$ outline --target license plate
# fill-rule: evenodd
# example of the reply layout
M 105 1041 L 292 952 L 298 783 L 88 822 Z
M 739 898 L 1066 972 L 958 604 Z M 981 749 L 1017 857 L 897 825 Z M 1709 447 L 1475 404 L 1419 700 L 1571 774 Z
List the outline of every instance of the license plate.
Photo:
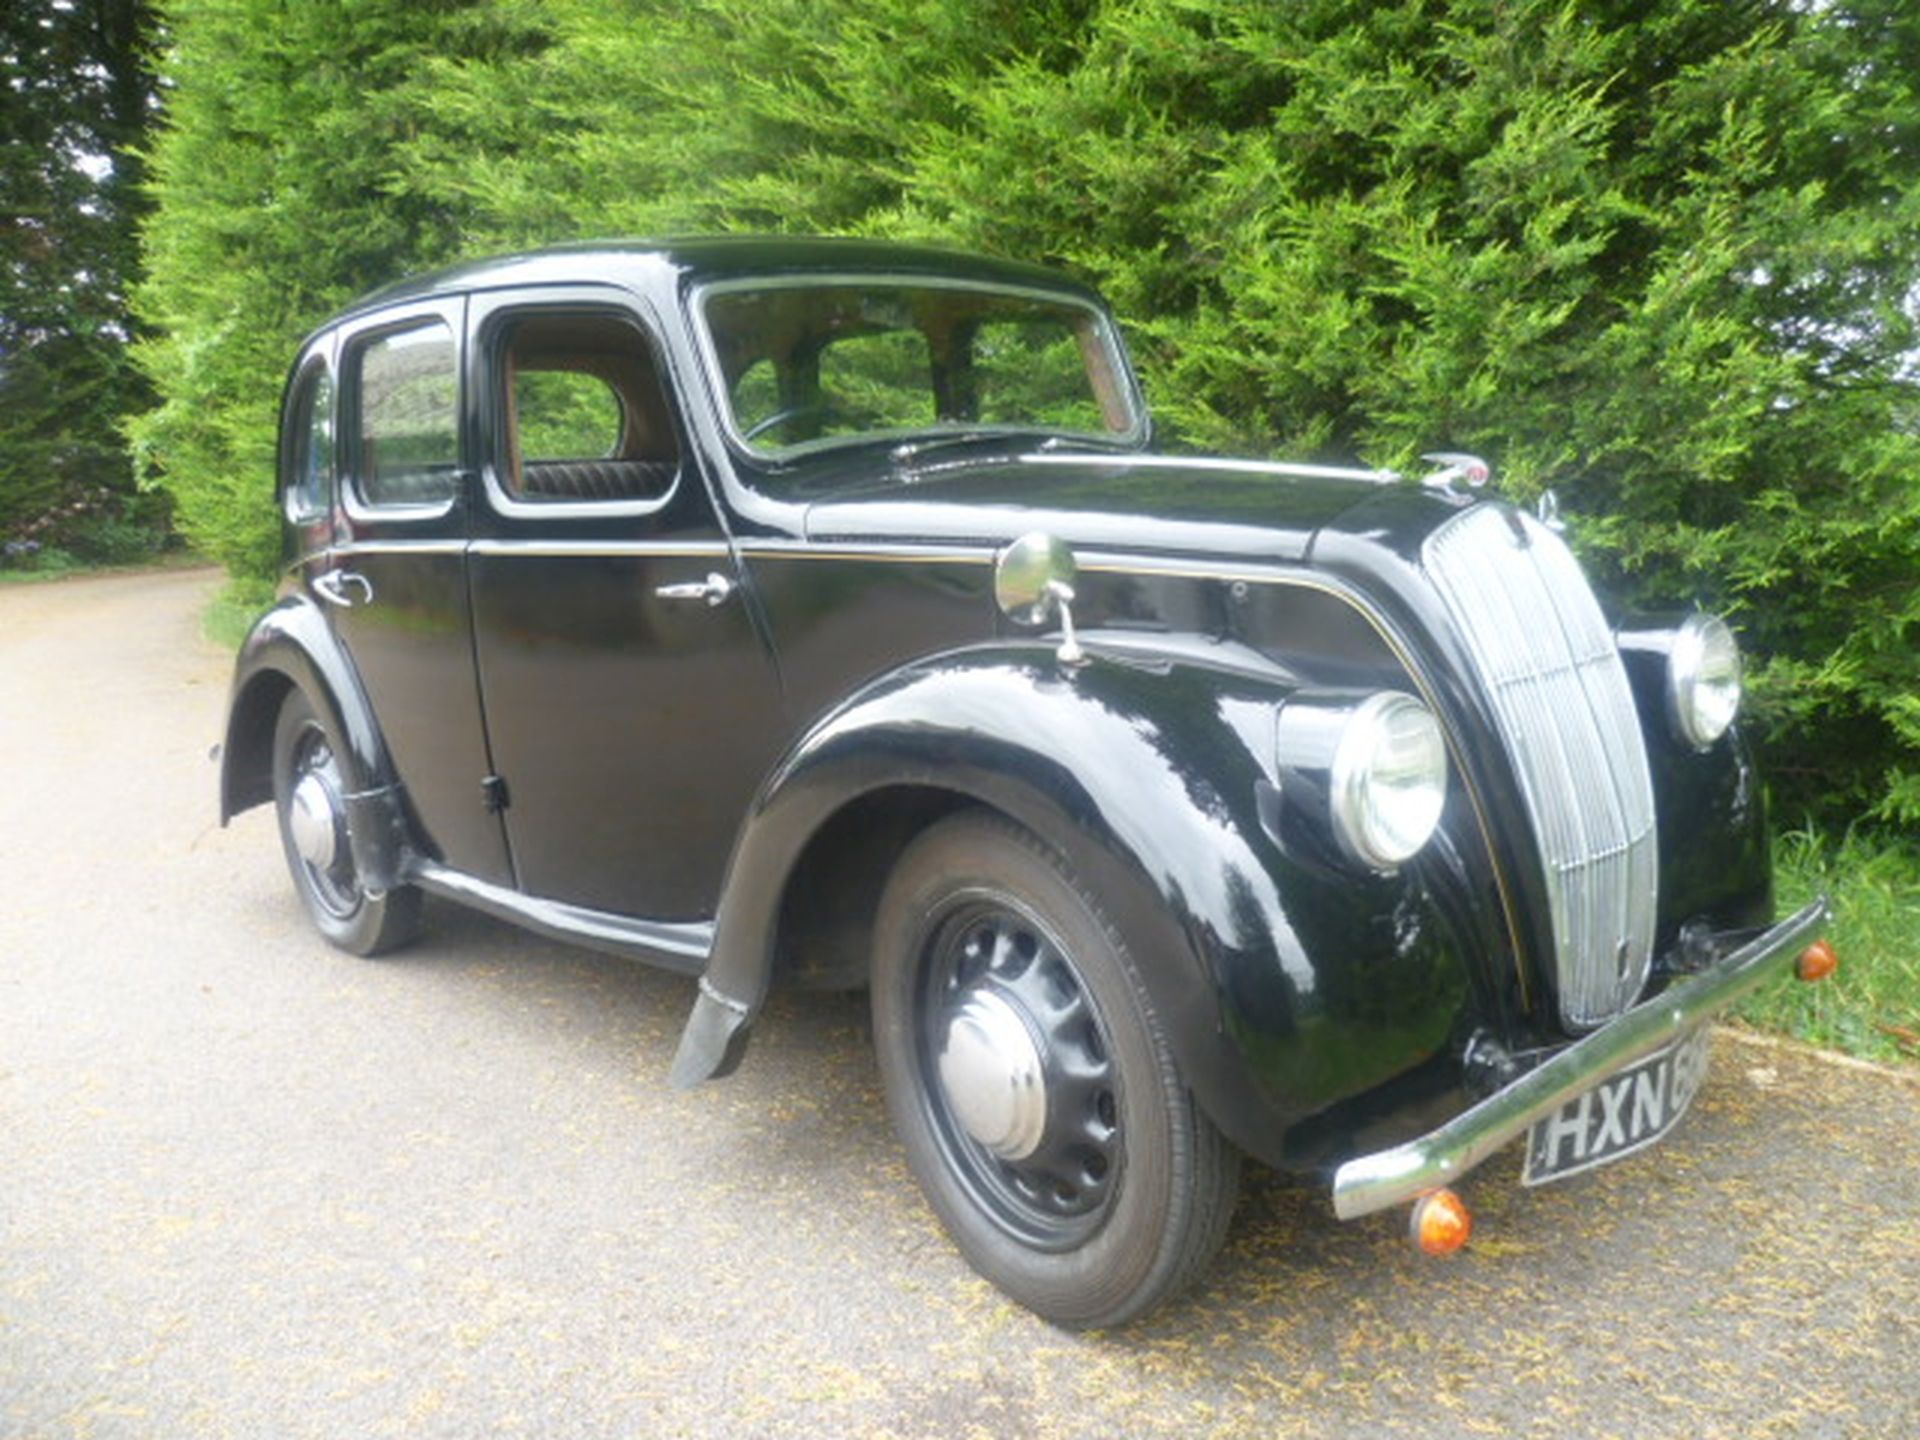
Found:
M 1534 1124 L 1530 1130 L 1522 1181 L 1529 1186 L 1557 1181 L 1629 1155 L 1659 1140 L 1684 1116 L 1705 1077 L 1708 1060 L 1708 1036 L 1704 1027 L 1695 1029 L 1655 1054 L 1609 1077 Z

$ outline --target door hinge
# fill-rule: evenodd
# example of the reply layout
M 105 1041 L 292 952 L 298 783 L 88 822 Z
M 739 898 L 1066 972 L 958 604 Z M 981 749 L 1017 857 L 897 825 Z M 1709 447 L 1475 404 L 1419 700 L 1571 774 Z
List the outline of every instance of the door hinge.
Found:
M 481 782 L 483 801 L 486 812 L 490 814 L 497 814 L 506 810 L 511 802 L 506 781 L 499 775 L 487 775 Z

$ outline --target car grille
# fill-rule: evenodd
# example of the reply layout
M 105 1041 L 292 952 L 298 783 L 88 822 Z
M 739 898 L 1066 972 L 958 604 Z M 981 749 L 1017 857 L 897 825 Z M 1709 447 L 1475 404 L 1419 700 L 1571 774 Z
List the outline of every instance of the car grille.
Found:
M 1648 764 L 1634 704 L 1613 637 L 1584 576 L 1563 541 L 1532 517 L 1496 504 L 1480 504 L 1443 524 L 1424 544 L 1423 563 L 1472 655 L 1519 780 L 1541 851 L 1548 886 L 1561 1020 L 1572 1029 L 1591 1029 L 1622 1011 L 1641 990 L 1651 962 L 1657 895 L 1655 823 Z

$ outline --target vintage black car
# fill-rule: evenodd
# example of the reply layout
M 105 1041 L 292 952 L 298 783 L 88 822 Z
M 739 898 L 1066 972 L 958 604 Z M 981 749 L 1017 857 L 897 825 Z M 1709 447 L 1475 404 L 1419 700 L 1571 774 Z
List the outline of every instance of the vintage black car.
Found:
M 1015 1298 L 1062 1325 L 1105 1326 L 1138 1314 L 1197 1275 L 1225 1234 L 1242 1154 L 1329 1182 L 1341 1218 L 1408 1204 L 1430 1249 L 1463 1242 L 1470 1220 L 1446 1185 L 1519 1136 L 1530 1183 L 1574 1173 L 1658 1139 L 1686 1109 L 1704 1064 L 1703 1022 L 1816 941 L 1823 903 L 1775 924 L 1762 792 L 1737 726 L 1740 662 L 1726 625 L 1703 615 L 1609 620 L 1548 515 L 1489 497 L 1478 461 L 1441 456 L 1427 475 L 1161 455 L 1121 339 L 1098 295 L 1053 271 L 927 249 L 848 241 L 733 239 L 578 246 L 466 265 L 380 291 L 321 326 L 299 351 L 286 392 L 278 496 L 285 523 L 285 592 L 240 653 L 222 759 L 222 818 L 272 800 L 298 895 L 331 942 L 370 956 L 409 938 L 425 892 L 698 980 L 671 1078 L 685 1086 L 730 1072 L 773 985 L 870 987 L 876 1049 L 894 1123 L 925 1194 L 970 1262 Z

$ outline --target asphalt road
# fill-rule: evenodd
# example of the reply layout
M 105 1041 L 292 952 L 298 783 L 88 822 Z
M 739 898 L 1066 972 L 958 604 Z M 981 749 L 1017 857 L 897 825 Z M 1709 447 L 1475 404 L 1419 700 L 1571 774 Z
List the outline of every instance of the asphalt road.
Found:
M 1402 1240 L 1400 1215 L 1340 1225 L 1317 1193 L 1252 1176 L 1227 1250 L 1200 1294 L 1121 1334 L 1070 1337 L 1007 1305 L 957 1259 L 916 1194 L 887 1131 L 858 999 L 812 996 L 776 1002 L 738 1076 L 684 1095 L 663 1084 L 690 983 L 551 944 L 443 905 L 429 906 L 429 938 L 397 959 L 366 963 L 330 951 L 302 922 L 265 811 L 216 827 L 211 764 L 229 662 L 196 634 L 212 575 L 176 572 L 0 589 L 0 1434 L 9 1437 L 753 1436 L 912 1437 L 1347 1436 L 1920 1437 L 1920 1091 L 1911 1080 L 1718 1035 L 1711 1082 L 1666 1146 L 1544 1192 L 1517 1188 L 1518 1154 L 1499 1157 L 1464 1187 L 1480 1221 L 1475 1245 L 1451 1262 L 1422 1261 Z

